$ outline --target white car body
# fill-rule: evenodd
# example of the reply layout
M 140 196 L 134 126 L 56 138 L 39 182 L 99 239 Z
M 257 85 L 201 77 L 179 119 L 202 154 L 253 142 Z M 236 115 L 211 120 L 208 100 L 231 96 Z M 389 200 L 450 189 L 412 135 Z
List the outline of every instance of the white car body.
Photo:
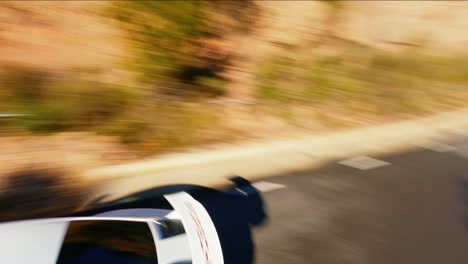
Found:
M 112 221 L 137 222 L 147 224 L 152 236 L 157 254 L 157 259 L 153 263 L 164 264 L 182 263 L 205 264 L 224 264 L 223 256 L 219 239 L 214 225 L 205 209 L 201 204 L 186 193 L 183 192 L 164 196 L 172 205 L 175 210 L 149 209 L 129 209 L 110 211 L 90 217 L 73 217 L 18 221 L 0 224 L 0 263 L 17 264 L 53 264 L 57 263 L 69 226 L 75 223 L 94 221 Z M 182 222 L 184 231 L 170 236 L 164 236 L 163 232 L 165 223 Z

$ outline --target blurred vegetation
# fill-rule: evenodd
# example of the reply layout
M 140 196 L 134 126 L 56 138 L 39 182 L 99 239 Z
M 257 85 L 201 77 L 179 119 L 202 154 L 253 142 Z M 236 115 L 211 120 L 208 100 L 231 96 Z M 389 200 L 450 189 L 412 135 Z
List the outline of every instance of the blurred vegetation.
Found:
M 135 88 L 71 77 L 60 77 L 27 67 L 9 67 L 0 76 L 0 81 L 4 86 L 0 99 L 5 103 L 2 110 L 12 113 L 26 114 L 18 117 L 0 119 L 3 132 L 13 131 L 21 128 L 27 131 L 36 132 L 81 131 L 85 130 L 119 136 L 123 143 L 133 144 L 142 150 L 153 151 L 192 144 L 201 140 L 200 131 L 207 130 L 214 124 L 218 123 L 218 116 L 207 109 L 201 108 L 198 103 L 192 103 L 188 100 L 175 100 L 170 96 L 163 97 L 158 94 L 152 94 L 147 91 L 139 91 Z M 206 85 L 216 90 L 220 83 L 211 83 Z M 77 73 L 73 76 L 82 76 Z M 40 81 L 36 77 L 41 76 Z
M 173 80 L 176 76 L 189 61 L 193 57 L 194 47 L 192 40 L 201 35 L 204 24 L 203 13 L 206 6 L 206 2 L 196 1 L 176 1 L 172 2 L 162 1 L 119 1 L 110 6 L 109 14 L 120 22 L 119 24 L 125 31 L 128 35 L 128 39 L 135 53 L 134 60 L 131 65 L 140 75 L 141 81 L 153 84 L 167 80 Z
M 223 46 L 223 35 L 234 32 L 247 32 L 252 24 L 251 17 L 256 5 L 251 1 L 244 0 L 214 3 L 207 1 L 117 1 L 110 3 L 99 14 L 112 20 L 125 34 L 131 58 L 125 62 L 125 66 L 138 76 L 135 85 L 131 87 L 101 81 L 101 70 L 84 67 L 77 67 L 59 72 L 53 72 L 23 65 L 3 65 L 0 69 L 0 99 L 4 102 L 0 107 L 1 112 L 27 114 L 19 117 L 1 119 L 0 124 L 5 132 L 21 129 L 32 132 L 47 132 L 87 130 L 119 136 L 124 143 L 134 144 L 143 149 L 156 151 L 162 149 L 196 143 L 203 139 L 201 132 L 215 126 L 219 121 L 217 114 L 202 106 L 206 100 L 225 94 L 227 81 L 221 74 L 229 62 L 231 51 Z
M 122 142 L 135 145 L 145 150 L 152 151 L 203 142 L 206 138 L 205 132 L 222 128 L 223 117 L 221 111 L 208 103 L 215 98 L 227 95 L 227 88 L 250 83 L 250 73 L 234 78 L 231 66 L 247 66 L 258 57 L 248 58 L 236 50 L 238 40 L 261 37 L 246 35 L 256 29 L 261 30 L 265 25 L 257 26 L 257 21 L 263 14 L 255 1 L 242 0 L 238 1 L 111 1 L 97 13 L 122 31 L 128 52 L 122 66 L 137 77 L 125 85 L 107 80 L 104 73 L 112 70 L 81 66 L 70 69 L 49 70 L 23 65 L 0 65 L 0 112 L 5 113 L 19 113 L 25 116 L 0 119 L 1 132 L 22 131 L 43 133 L 65 131 L 95 131 L 118 136 Z M 264 102 L 276 114 L 298 125 L 300 121 L 295 119 L 295 109 L 301 107 L 318 109 L 315 119 L 334 127 L 341 123 L 333 117 L 337 107 L 347 116 L 367 114 L 382 117 L 391 117 L 408 114 L 427 113 L 433 110 L 461 106 L 465 102 L 468 82 L 468 56 L 441 56 L 425 53 L 415 45 L 405 51 L 395 52 L 374 49 L 339 37 L 341 21 L 352 8 L 346 1 L 322 1 L 326 6 L 323 24 L 313 41 L 285 45 L 259 61 L 253 73 L 254 85 L 244 90 L 252 91 L 259 103 L 248 107 L 261 109 Z M 418 35 L 416 39 L 419 47 L 431 38 Z M 230 85 L 231 79 L 237 79 L 235 85 Z M 287 34 L 287 32 L 273 32 L 277 34 Z
M 221 74 L 229 62 L 231 51 L 223 47 L 223 36 L 231 32 L 238 31 L 248 31 L 251 27 L 253 14 L 256 10 L 254 3 L 250 0 L 213 2 L 193 0 L 195 1 L 119 1 L 112 4 L 107 13 L 118 21 L 119 25 L 127 34 L 128 43 L 134 54 L 133 59 L 127 63 L 139 76 L 139 80 L 159 92 L 187 96 L 199 95 L 208 96 L 219 96 L 225 93 L 224 85 L 225 81 Z
M 139 105 L 130 110 L 120 118 L 112 121 L 98 131 L 108 134 L 120 136 L 123 143 L 136 144 L 144 151 L 153 152 L 170 148 L 175 147 L 198 143 L 203 139 L 201 131 L 209 130 L 211 126 L 218 124 L 219 118 L 216 114 L 209 111 L 196 105 L 185 104 L 173 102 L 162 102 L 154 104 L 152 101 L 149 105 Z
M 258 98 L 265 101 L 275 109 L 278 105 L 287 106 L 310 105 L 324 105 L 328 103 L 337 102 L 351 110 L 368 111 L 373 114 L 385 116 L 397 116 L 401 114 L 421 113 L 431 110 L 435 104 L 442 105 L 447 102 L 462 104 L 464 97 L 459 97 L 463 91 L 453 87 L 468 87 L 467 56 L 450 57 L 433 55 L 416 52 L 396 53 L 381 52 L 369 50 L 360 54 L 356 51 L 327 55 L 316 56 L 311 59 L 307 59 L 296 53 L 292 54 L 284 51 L 272 55 L 257 65 L 256 78 L 256 94 Z
M 50 132 L 64 130 L 80 130 L 93 128 L 116 118 L 123 113 L 135 96 L 131 89 L 117 85 L 100 83 L 96 81 L 87 81 L 76 78 L 60 78 L 44 71 L 24 66 L 5 66 L 0 78 L 3 86 L 1 98 L 3 102 L 7 102 L 3 110 L 27 115 L 8 120 L 5 125 L 22 127 L 34 132 Z

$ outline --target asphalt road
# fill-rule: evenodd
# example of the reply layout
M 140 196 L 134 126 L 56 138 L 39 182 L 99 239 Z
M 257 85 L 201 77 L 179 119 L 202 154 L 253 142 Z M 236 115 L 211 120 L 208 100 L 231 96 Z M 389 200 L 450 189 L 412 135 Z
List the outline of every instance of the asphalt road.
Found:
M 258 264 L 343 263 L 413 264 L 418 263 L 468 263 L 467 197 L 468 185 L 468 159 L 463 157 L 468 147 L 468 141 L 464 139 L 450 142 L 448 148 L 445 144 L 433 150 L 422 147 L 410 152 L 389 156 L 371 157 L 386 162 L 386 166 L 363 170 L 341 164 L 337 161 L 331 162 L 321 169 L 301 172 L 269 178 L 268 182 L 283 184 L 285 188 L 264 193 L 264 197 L 269 213 L 269 223 L 255 231 L 256 259 Z

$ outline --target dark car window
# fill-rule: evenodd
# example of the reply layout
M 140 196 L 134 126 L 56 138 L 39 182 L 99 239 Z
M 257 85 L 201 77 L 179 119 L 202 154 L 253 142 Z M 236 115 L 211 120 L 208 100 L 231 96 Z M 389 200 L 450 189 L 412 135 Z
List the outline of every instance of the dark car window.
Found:
M 157 264 L 157 256 L 153 238 L 147 223 L 143 222 L 115 221 L 109 220 L 87 220 L 83 221 L 75 221 L 71 222 L 67 231 L 57 262 L 57 264 L 80 264 L 101 263 L 124 264 Z
M 161 240 L 162 239 L 164 239 L 172 237 L 186 233 L 185 232 L 185 230 L 181 221 L 179 220 L 172 219 L 170 220 L 158 220 L 157 229 L 159 232 Z

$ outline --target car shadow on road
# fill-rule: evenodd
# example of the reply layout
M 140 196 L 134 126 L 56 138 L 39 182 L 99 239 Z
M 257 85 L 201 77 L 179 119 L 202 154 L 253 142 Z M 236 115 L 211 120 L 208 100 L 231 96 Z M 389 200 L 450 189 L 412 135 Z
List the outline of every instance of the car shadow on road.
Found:
M 0 222 L 39 218 L 53 217 L 70 212 L 77 209 L 84 200 L 88 190 L 81 184 L 66 177 L 64 172 L 56 169 L 34 167 L 23 169 L 9 175 L 2 179 L 0 186 Z

